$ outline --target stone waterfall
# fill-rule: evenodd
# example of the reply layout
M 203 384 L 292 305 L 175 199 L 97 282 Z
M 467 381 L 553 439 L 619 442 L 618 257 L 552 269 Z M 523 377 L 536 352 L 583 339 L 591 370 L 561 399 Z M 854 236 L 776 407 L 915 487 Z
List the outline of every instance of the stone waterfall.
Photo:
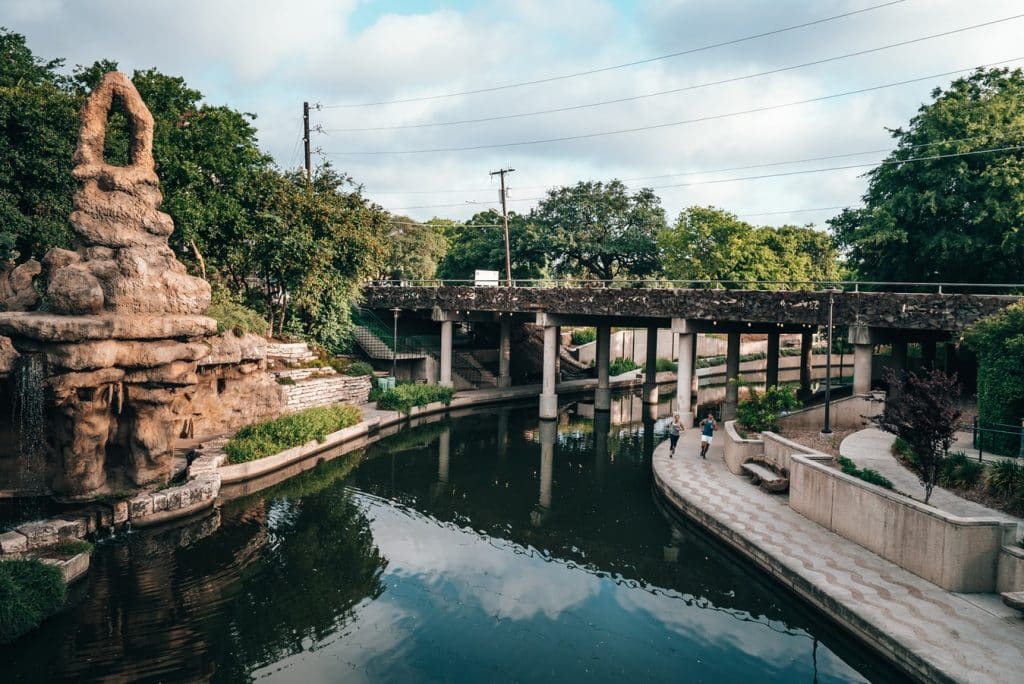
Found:
M 43 260 L 48 312 L 0 312 L 0 334 L 8 336 L 17 352 L 45 371 L 38 374 L 45 436 L 42 443 L 49 485 L 54 494 L 69 499 L 88 499 L 107 490 L 108 477 L 115 477 L 117 488 L 166 481 L 171 473 L 174 441 L 191 419 L 191 403 L 197 387 L 196 363 L 210 352 L 206 339 L 216 332 L 216 322 L 202 315 L 210 303 L 210 287 L 204 280 L 190 276 L 167 244 L 174 227 L 170 216 L 158 210 L 162 200 L 152 152 L 154 121 L 131 81 L 119 72 L 106 73 L 83 107 L 73 173 L 79 184 L 69 219 L 74 235 L 74 250 L 52 249 Z M 107 164 L 103 155 L 109 112 L 115 97 L 121 102 L 129 119 L 131 135 L 130 159 L 126 167 Z

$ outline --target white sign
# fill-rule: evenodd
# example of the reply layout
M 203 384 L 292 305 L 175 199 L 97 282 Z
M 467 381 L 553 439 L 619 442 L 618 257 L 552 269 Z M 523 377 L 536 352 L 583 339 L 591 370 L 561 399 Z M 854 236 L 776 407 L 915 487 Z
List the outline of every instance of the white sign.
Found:
M 475 270 L 475 286 L 480 287 L 497 287 L 499 284 L 499 271 L 487 270 Z

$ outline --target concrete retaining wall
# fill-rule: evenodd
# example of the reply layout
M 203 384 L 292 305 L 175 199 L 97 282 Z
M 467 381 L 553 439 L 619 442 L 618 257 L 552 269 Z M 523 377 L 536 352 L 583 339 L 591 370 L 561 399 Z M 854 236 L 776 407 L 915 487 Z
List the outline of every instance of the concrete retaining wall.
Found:
M 791 465 L 791 459 L 794 454 L 802 454 L 824 459 L 831 461 L 831 457 L 827 455 L 771 432 L 766 432 L 761 434 L 764 442 L 764 457 L 766 461 L 789 472 Z
M 1024 547 L 1007 545 L 1002 547 L 999 557 L 997 575 L 997 583 L 996 592 L 1015 592 L 1024 591 Z
M 761 439 L 745 439 L 740 437 L 735 428 L 735 421 L 725 421 L 724 456 L 727 468 L 734 474 L 738 475 L 742 474 L 742 464 L 762 455 L 765 446 Z
M 820 462 L 831 457 L 794 454 L 790 457 L 790 507 L 811 520 L 949 591 L 962 592 L 994 592 L 997 586 L 997 569 L 1003 544 L 1009 543 L 1016 529 L 1016 525 L 991 518 L 965 518 L 952 515 L 845 474 Z
M 830 427 L 840 429 L 860 429 L 872 424 L 871 418 L 881 414 L 885 406 L 885 392 L 873 392 L 865 395 L 857 395 L 832 401 L 830 409 Z M 824 414 L 824 405 L 818 405 L 791 413 L 780 420 L 781 424 L 789 428 L 819 429 L 823 426 Z

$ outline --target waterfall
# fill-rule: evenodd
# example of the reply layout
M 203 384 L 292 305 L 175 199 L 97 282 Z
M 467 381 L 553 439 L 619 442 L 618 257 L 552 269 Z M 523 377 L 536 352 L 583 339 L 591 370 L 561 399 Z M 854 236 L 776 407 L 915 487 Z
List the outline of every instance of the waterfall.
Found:
M 23 354 L 16 361 L 14 372 L 14 423 L 18 430 L 19 448 L 21 463 L 22 487 L 37 489 L 42 489 L 45 472 L 45 449 L 46 429 L 44 417 L 44 401 L 45 357 L 41 354 Z

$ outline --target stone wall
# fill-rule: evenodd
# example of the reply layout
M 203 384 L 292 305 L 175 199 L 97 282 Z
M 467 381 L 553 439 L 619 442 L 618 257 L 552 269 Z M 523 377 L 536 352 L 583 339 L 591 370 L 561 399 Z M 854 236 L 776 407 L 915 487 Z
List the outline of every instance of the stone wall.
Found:
M 303 342 L 294 343 L 274 342 L 269 342 L 266 347 L 266 355 L 269 360 L 281 361 L 287 363 L 300 363 L 311 360 L 316 359 L 316 354 L 310 350 L 307 343 Z
M 282 385 L 285 397 L 285 411 L 294 412 L 314 407 L 341 403 L 360 404 L 367 401 L 371 387 L 370 376 L 355 377 L 338 375 L 333 377 L 319 378 L 302 381 L 294 385 Z

